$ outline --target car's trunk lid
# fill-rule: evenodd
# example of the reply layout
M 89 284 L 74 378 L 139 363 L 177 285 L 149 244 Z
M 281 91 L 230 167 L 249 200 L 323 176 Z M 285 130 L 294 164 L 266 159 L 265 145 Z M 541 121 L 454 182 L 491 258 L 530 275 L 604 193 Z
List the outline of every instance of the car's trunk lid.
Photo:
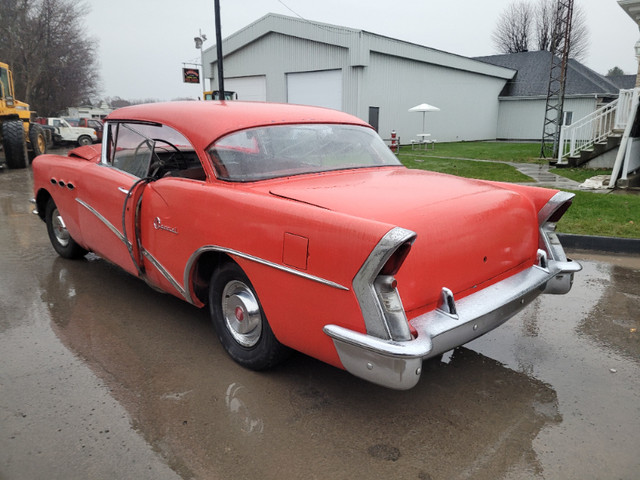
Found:
M 367 218 L 408 229 L 417 233 L 417 239 L 397 277 L 405 308 L 409 311 L 430 308 L 439 298 L 443 287 L 450 289 L 457 297 L 461 297 L 531 265 L 535 259 L 538 244 L 537 213 L 531 201 L 516 192 L 480 181 L 470 180 L 452 176 L 406 169 L 400 167 L 344 172 L 288 179 L 287 183 L 278 183 L 270 187 L 270 194 L 355 216 Z

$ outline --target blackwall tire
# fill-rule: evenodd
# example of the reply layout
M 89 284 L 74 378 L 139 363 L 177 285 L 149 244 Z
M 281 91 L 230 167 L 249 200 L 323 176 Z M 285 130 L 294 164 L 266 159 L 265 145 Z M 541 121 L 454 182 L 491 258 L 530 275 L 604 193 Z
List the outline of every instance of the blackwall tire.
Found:
M 54 249 L 61 257 L 69 259 L 78 259 L 83 257 L 88 252 L 74 241 L 69 233 L 53 199 L 49 199 L 45 211 L 45 220 L 50 241 Z
M 19 118 L 14 120 L 6 120 L 2 122 L 2 128 L 3 146 L 6 164 L 9 169 L 17 169 L 26 168 L 28 164 L 28 160 L 26 144 L 23 123 Z
M 254 370 L 263 370 L 271 368 L 284 360 L 291 351 L 277 340 L 270 327 L 256 293 L 247 276 L 238 265 L 232 262 L 228 262 L 215 271 L 210 282 L 209 295 L 209 305 L 211 317 L 220 342 L 233 360 L 244 367 Z
M 31 149 L 29 153 L 29 159 L 32 160 L 37 156 L 46 153 L 47 147 L 47 142 L 45 132 L 43 128 L 39 124 L 35 123 L 31 123 L 29 129 L 29 138 Z
M 77 142 L 79 146 L 91 145 L 93 142 L 91 138 L 91 137 L 84 135 L 78 138 Z

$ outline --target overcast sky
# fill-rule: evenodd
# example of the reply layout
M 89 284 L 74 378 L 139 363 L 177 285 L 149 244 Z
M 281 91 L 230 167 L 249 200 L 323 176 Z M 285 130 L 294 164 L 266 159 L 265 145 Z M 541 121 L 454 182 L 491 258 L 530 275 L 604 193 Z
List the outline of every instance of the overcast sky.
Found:
M 201 62 L 193 40 L 200 30 L 208 37 L 205 48 L 213 47 L 215 36 L 213 0 L 90 0 L 87 4 L 90 10 L 86 18 L 87 32 L 99 41 L 99 56 L 103 96 L 118 96 L 125 99 L 148 99 L 169 100 L 180 97 L 197 97 L 203 87 L 182 83 L 181 69 L 184 62 Z M 497 54 L 491 38 L 497 17 L 512 0 L 321 0 L 220 0 L 223 39 L 270 12 L 292 16 L 298 15 L 310 20 L 359 29 L 469 57 Z M 627 73 L 635 73 L 637 66 L 633 46 L 640 36 L 637 26 L 615 0 L 574 0 L 585 9 L 590 33 L 590 47 L 585 65 L 603 74 L 617 65 Z

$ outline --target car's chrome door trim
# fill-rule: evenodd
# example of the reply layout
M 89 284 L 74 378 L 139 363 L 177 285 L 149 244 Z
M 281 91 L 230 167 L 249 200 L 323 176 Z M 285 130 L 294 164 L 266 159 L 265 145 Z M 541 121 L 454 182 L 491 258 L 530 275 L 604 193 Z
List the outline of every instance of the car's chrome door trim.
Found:
M 184 299 L 192 303 L 189 298 L 185 290 L 178 282 L 164 267 L 153 255 L 146 250 L 142 248 L 142 253 L 144 257 L 148 259 L 164 278 L 166 278 L 171 284 L 180 294 Z
M 124 234 L 119 231 L 112 223 L 96 210 L 91 206 L 84 201 L 76 197 L 76 201 L 92 213 L 110 229 L 123 243 L 128 244 L 128 240 L 125 239 Z
M 187 301 L 195 305 L 193 293 L 188 286 L 190 285 L 190 276 L 193 266 L 202 253 L 209 251 L 224 253 L 241 258 L 273 268 L 340 290 L 349 291 L 349 288 L 335 282 L 287 267 L 258 257 L 225 247 L 213 245 L 207 245 L 200 248 L 193 253 L 189 259 L 186 266 L 184 276 L 184 287 L 180 285 L 176 279 L 164 268 L 160 262 L 147 251 L 143 249 L 142 253 Z M 121 232 L 101 214 L 87 203 L 76 197 L 77 202 L 88 210 L 93 214 L 111 230 L 125 245 L 129 243 Z
M 184 277 L 184 283 L 187 287 L 190 283 L 189 281 L 193 266 L 202 253 L 211 251 L 229 254 L 229 255 L 242 258 L 260 264 L 291 274 L 340 290 L 349 291 L 349 288 L 335 282 L 287 267 L 258 257 L 225 247 L 213 245 L 207 245 L 200 248 L 193 253 L 186 265 Z M 186 291 L 191 303 L 193 303 L 192 291 Z

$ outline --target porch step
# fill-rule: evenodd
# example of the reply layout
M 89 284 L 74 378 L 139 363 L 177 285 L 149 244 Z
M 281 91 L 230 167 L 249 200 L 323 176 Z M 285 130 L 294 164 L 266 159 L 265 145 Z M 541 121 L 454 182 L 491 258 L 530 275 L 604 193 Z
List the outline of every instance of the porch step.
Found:
M 562 165 L 558 164 L 559 167 L 563 166 L 566 167 L 578 167 L 587 163 L 597 157 L 619 146 L 622 138 L 621 135 L 611 135 L 607 137 L 606 141 L 595 143 L 592 148 L 583 150 L 579 152 L 579 155 L 567 157 L 567 163 Z

